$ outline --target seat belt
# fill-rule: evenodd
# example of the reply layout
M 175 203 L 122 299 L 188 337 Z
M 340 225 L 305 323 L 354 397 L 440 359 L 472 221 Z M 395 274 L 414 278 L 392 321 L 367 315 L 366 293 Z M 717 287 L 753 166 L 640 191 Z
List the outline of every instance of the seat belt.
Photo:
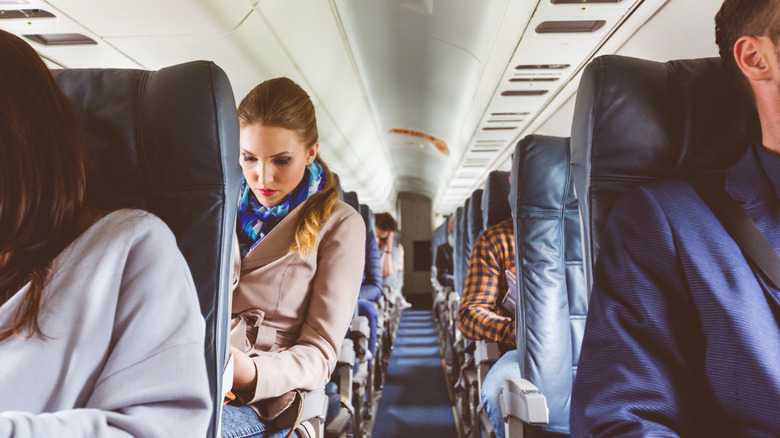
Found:
M 738 202 L 727 193 L 718 179 L 713 174 L 701 174 L 687 175 L 685 178 L 692 186 L 696 192 L 751 261 L 765 276 L 775 289 L 780 289 L 780 257 L 758 228 L 755 223 Z

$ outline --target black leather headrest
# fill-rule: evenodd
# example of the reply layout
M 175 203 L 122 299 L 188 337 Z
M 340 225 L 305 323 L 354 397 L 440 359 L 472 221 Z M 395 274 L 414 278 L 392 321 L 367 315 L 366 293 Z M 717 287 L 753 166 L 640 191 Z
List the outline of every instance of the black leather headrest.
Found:
M 483 189 L 477 189 L 472 194 L 469 200 L 468 209 L 468 227 L 467 231 L 468 235 L 467 252 L 469 256 L 479 236 L 481 235 L 485 228 L 483 224 L 482 205 Z
M 609 212 L 618 197 L 631 188 L 652 181 L 701 170 L 726 167 L 739 159 L 748 145 L 760 137 L 760 129 L 752 105 L 738 94 L 732 80 L 725 75 L 719 58 L 680 60 L 659 62 L 611 55 L 597 58 L 585 69 L 578 90 L 571 136 L 573 173 L 583 219 L 586 279 L 592 283 L 592 268 L 597 255 L 602 231 Z
M 226 356 L 231 278 L 231 247 L 241 173 L 238 163 L 239 127 L 232 89 L 225 73 L 213 63 L 200 61 L 165 68 L 156 72 L 121 69 L 60 70 L 52 72 L 64 92 L 75 103 L 93 172 L 90 177 L 88 203 L 98 208 L 111 209 L 128 206 L 142 208 L 160 217 L 172 230 L 193 275 L 206 325 L 205 352 L 214 406 L 221 402 L 221 380 Z M 211 427 L 213 437 L 216 422 L 213 416 Z
M 353 207 L 356 211 L 360 212 L 360 204 L 359 202 L 357 193 L 353 191 L 349 191 L 351 192 L 344 192 L 344 202 Z
M 508 199 L 509 193 L 509 180 L 510 172 L 496 170 L 491 172 L 488 176 L 482 198 L 482 204 L 483 226 L 485 230 L 507 219 L 511 218 L 511 212 Z

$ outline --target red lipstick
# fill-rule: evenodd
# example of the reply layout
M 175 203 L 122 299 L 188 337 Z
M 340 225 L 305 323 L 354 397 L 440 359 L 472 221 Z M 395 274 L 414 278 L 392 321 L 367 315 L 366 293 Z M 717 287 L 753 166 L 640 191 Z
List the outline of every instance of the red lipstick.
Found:
M 268 189 L 257 189 L 257 191 L 260 195 L 264 197 L 268 197 L 273 196 L 276 192 L 277 194 L 278 190 Z

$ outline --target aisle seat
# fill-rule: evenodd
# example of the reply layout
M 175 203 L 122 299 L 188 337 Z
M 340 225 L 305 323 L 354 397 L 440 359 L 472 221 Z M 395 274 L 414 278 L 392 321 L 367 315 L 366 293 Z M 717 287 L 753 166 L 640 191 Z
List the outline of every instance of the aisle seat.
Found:
M 658 180 L 708 169 L 724 168 L 737 161 L 760 130 L 755 110 L 734 89 L 733 81 L 725 76 L 719 58 L 692 59 L 658 62 L 614 55 L 598 57 L 587 66 L 579 86 L 572 129 L 572 164 L 576 190 L 580 196 L 583 221 L 585 272 L 589 287 L 592 283 L 592 272 L 607 217 L 617 199 L 628 190 Z M 637 135 L 635 130 L 625 128 L 641 124 L 642 135 Z
M 749 145 L 759 139 L 761 131 L 755 111 L 750 103 L 740 96 L 734 85 L 734 80 L 724 71 L 720 58 L 690 59 L 659 62 L 612 55 L 596 58 L 584 71 L 577 95 L 572 132 L 572 171 L 582 214 L 586 279 L 589 293 L 593 282 L 593 271 L 607 218 L 616 200 L 631 189 L 655 181 L 712 169 L 723 169 L 738 161 Z
M 52 72 L 60 86 L 76 107 L 88 156 L 93 160 L 95 170 L 88 195 L 88 204 L 107 210 L 129 206 L 145 209 L 160 217 L 172 230 L 191 271 L 206 324 L 205 356 L 214 410 L 209 428 L 208 437 L 218 437 L 222 401 L 232 382 L 232 366 L 226 367 L 228 352 L 227 338 L 232 284 L 231 249 L 241 175 L 238 148 L 239 130 L 233 91 L 225 73 L 213 63 L 200 61 L 150 71 L 123 69 L 88 69 L 56 70 Z M 222 378 L 227 369 L 228 378 Z
M 517 356 L 520 379 L 506 381 L 500 398 L 506 421 L 506 437 L 522 437 L 524 433 L 534 436 L 557 436 L 569 434 L 569 413 L 572 385 L 577 366 L 587 310 L 587 290 L 584 282 L 578 206 L 571 175 L 569 139 L 565 138 L 531 135 L 521 140 L 516 147 L 512 169 L 510 200 L 514 223 L 517 289 L 516 314 L 516 330 Z

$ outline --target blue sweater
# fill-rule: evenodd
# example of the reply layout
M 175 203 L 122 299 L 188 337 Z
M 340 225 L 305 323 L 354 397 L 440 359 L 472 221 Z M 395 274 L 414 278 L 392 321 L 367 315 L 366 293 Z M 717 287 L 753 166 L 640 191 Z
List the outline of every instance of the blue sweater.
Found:
M 737 245 L 685 180 L 673 179 L 645 186 L 620 199 L 609 219 L 594 275 L 594 283 L 578 371 L 573 390 L 571 416 L 571 436 L 780 436 L 780 292 L 770 287 L 762 276 L 748 264 Z M 725 188 L 747 211 L 777 252 L 780 247 L 780 203 L 755 149 L 751 147 L 739 162 L 725 171 Z
M 364 276 L 359 295 L 360 299 L 376 302 L 381 297 L 383 284 L 382 269 L 380 261 L 380 252 L 373 231 L 367 230 L 366 238 Z

